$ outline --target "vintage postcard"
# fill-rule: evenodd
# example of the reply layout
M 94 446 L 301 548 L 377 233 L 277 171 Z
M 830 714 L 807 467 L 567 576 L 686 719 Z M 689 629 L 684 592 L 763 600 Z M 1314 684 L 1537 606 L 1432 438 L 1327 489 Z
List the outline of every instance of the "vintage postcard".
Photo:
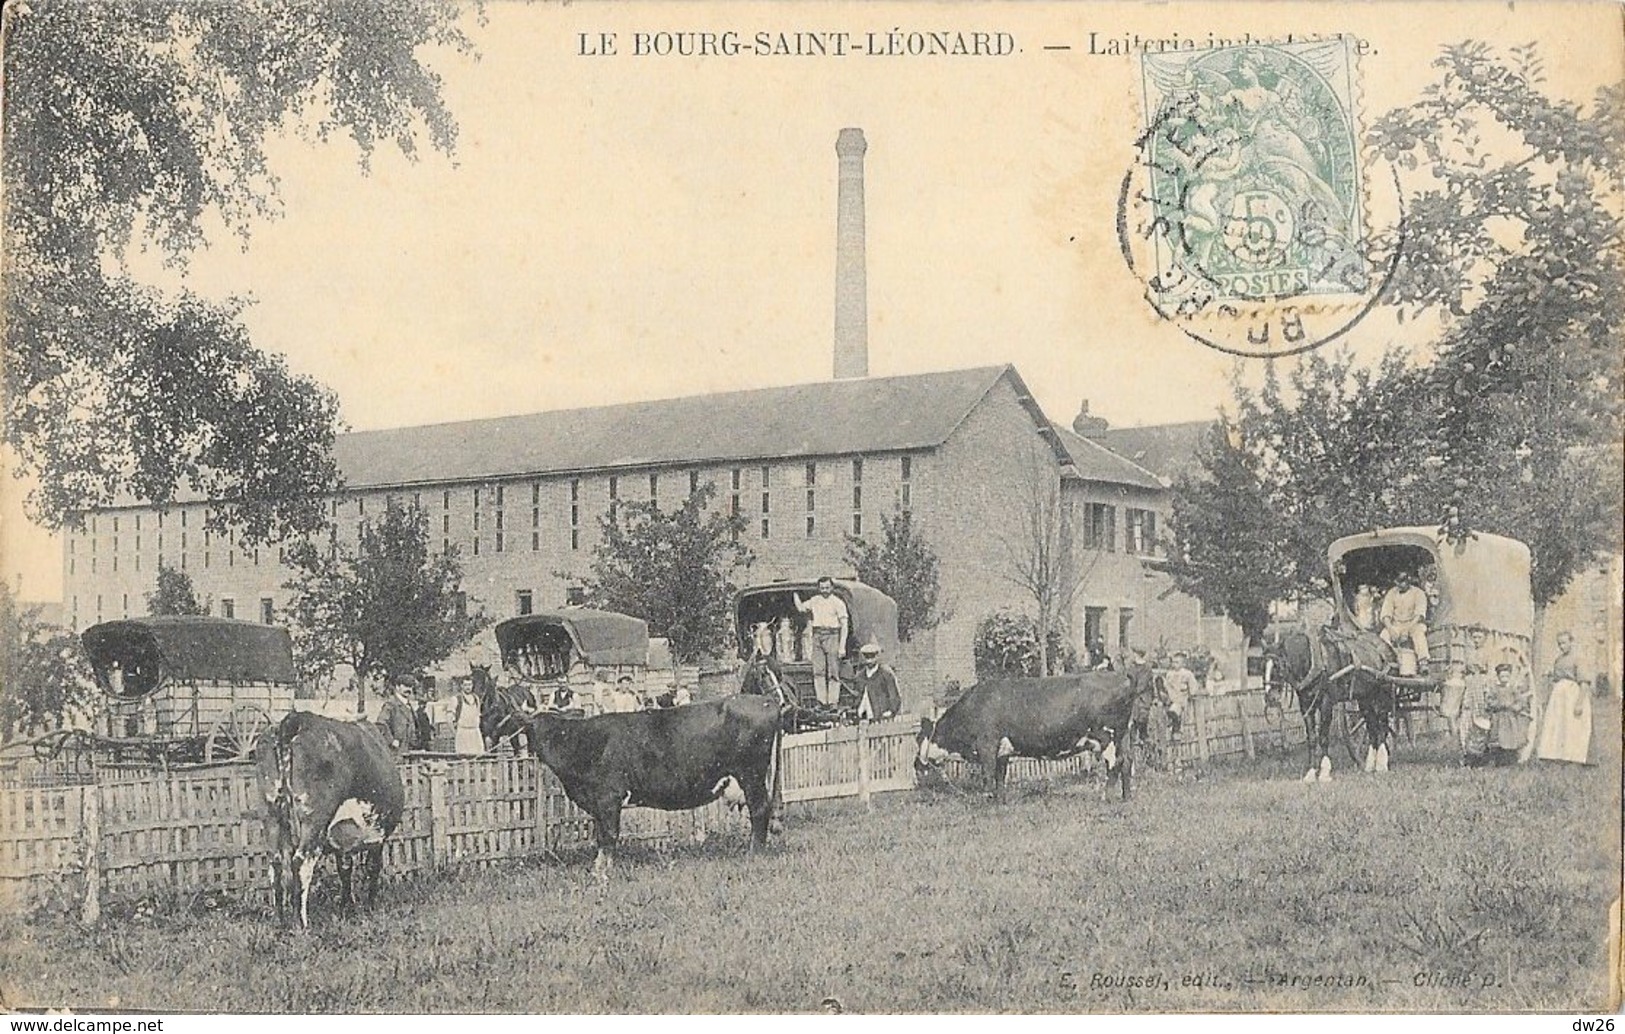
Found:
M 23 0 L 5 5 L 3 51 L 3 466 L 0 532 L 0 1002 L 7 1010 L 262 1014 L 1552 1013 L 1602 1031 L 1620 1002 L 1622 321 L 1625 317 L 1625 20 L 1607 3 L 524 3 L 508 0 Z

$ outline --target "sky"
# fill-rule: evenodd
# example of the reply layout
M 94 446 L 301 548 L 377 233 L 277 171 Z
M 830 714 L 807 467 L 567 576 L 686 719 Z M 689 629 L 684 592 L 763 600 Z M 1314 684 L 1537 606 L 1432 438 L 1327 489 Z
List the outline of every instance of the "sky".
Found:
M 1143 121 L 1138 56 L 1089 53 L 1121 38 L 1350 33 L 1362 39 L 1357 105 L 1364 120 L 1416 97 L 1443 42 L 1471 37 L 1506 46 L 1539 39 L 1553 71 L 1552 91 L 1580 100 L 1621 73 L 1620 13 L 1610 6 L 1040 4 L 524 4 L 495 0 L 462 18 L 478 55 L 429 54 L 461 129 L 457 153 L 411 160 L 381 149 L 366 176 L 349 141 L 319 143 L 293 131 L 271 143 L 272 170 L 280 177 L 281 216 L 255 227 L 246 249 L 222 232 L 179 278 L 145 255 L 130 259 L 136 275 L 213 297 L 246 296 L 252 340 L 337 391 L 347 426 L 361 430 L 811 381 L 831 375 L 837 131 L 852 125 L 865 130 L 870 373 L 877 376 L 1013 362 L 1052 419 L 1069 421 L 1084 398 L 1116 427 L 1211 418 L 1237 365 L 1156 320 L 1118 251 L 1116 196 Z M 741 33 L 941 31 L 1007 33 L 1019 49 L 1006 57 L 636 56 L 635 33 L 729 31 Z M 0 506 L 2 574 L 29 599 L 60 599 L 60 547 L 20 516 L 15 483 Z M 1379 313 L 1348 340 L 1367 355 L 1404 336 Z M 582 55 L 582 34 L 616 34 L 616 55 Z

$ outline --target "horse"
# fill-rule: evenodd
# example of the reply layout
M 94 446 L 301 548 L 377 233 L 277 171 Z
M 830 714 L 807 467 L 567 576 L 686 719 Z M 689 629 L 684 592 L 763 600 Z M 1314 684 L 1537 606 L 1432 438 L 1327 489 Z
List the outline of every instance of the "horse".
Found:
M 1307 782 L 1331 782 L 1330 729 L 1336 704 L 1353 700 L 1359 708 L 1369 740 L 1365 766 L 1366 772 L 1387 772 L 1394 695 L 1381 676 L 1397 658 L 1392 647 L 1375 634 L 1322 627 L 1313 633 L 1295 628 L 1276 633 L 1265 642 L 1266 684 L 1271 690 L 1287 689 L 1295 694 L 1304 720 L 1309 766 L 1303 779 Z
M 525 750 L 529 752 L 530 744 L 529 724 L 539 709 L 531 691 L 521 683 L 499 686 L 488 665 L 471 665 L 471 685 L 480 705 L 480 729 L 488 750 L 494 750 L 501 741 L 510 740 L 518 750 L 518 737 L 524 737 Z

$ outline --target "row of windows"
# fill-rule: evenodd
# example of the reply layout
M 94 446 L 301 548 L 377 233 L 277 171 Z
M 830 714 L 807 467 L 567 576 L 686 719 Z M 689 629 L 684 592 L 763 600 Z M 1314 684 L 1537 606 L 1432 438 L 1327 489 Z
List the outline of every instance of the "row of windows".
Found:
M 223 618 L 234 619 L 238 617 L 236 599 L 232 597 L 221 597 L 209 611 Z M 275 609 L 274 598 L 263 597 L 258 600 L 258 621 L 263 624 L 275 624 Z M 100 623 L 108 618 L 104 610 L 105 596 L 98 593 L 94 598 L 94 623 Z M 73 627 L 79 627 L 81 616 L 79 595 L 72 595 L 70 606 L 70 614 Z M 125 593 L 120 596 L 120 618 L 130 618 L 130 594 Z
M 510 545 L 505 522 L 506 486 L 473 487 L 472 550 L 477 556 L 487 540 L 497 552 L 505 552 Z M 851 459 L 851 532 L 857 536 L 863 534 L 863 482 L 865 459 L 858 457 Z M 808 462 L 803 467 L 806 535 L 815 535 L 819 462 Z M 570 479 L 570 549 L 581 549 L 582 492 L 581 479 Z M 772 465 L 758 467 L 762 538 L 770 537 Z M 142 531 L 143 514 L 109 516 L 113 570 L 118 570 L 121 528 L 132 519 L 135 532 Z M 531 550 L 542 549 L 542 483 L 531 483 Z M 906 512 L 912 510 L 912 456 L 899 457 L 899 508 Z M 453 538 L 451 512 L 453 489 L 440 492 L 442 551 L 449 550 Z M 88 540 L 92 572 L 98 569 L 103 516 L 91 514 Z M 741 514 L 744 467 L 731 469 L 729 513 Z M 423 492 L 384 494 L 385 509 L 407 501 L 421 512 L 424 503 Z M 607 497 L 612 506 L 621 499 L 619 475 L 607 478 Z M 648 477 L 649 500 L 658 505 L 662 474 L 650 473 Z M 77 573 L 78 536 L 69 536 L 69 573 Z M 205 567 L 213 566 L 210 531 L 204 530 L 202 562 Z M 491 507 L 494 536 L 483 540 L 482 512 Z M 686 474 L 690 494 L 700 489 L 701 473 L 693 469 Z M 357 518 L 367 514 L 367 496 L 353 496 Z M 346 500 L 334 498 L 330 505 L 333 519 L 342 516 Z M 182 530 L 180 548 L 181 566 L 186 567 L 187 533 Z M 240 554 L 255 565 L 260 563 L 259 551 L 243 549 Z M 140 570 L 141 535 L 135 535 L 136 569 Z M 168 515 L 162 512 L 148 516 L 162 529 Z M 236 566 L 238 549 L 226 553 L 226 566 Z M 188 510 L 177 511 L 181 529 L 188 527 Z M 163 554 L 164 542 L 161 530 L 157 537 L 158 554 Z M 336 550 L 336 528 L 329 545 Z M 203 517 L 205 524 L 211 514 L 205 509 Z
M 1117 507 L 1107 504 L 1090 503 L 1085 508 L 1082 535 L 1084 548 L 1115 553 L 1118 548 L 1117 519 Z M 1137 555 L 1154 555 L 1157 550 L 1156 515 L 1154 511 L 1125 507 L 1123 546 L 1124 552 Z

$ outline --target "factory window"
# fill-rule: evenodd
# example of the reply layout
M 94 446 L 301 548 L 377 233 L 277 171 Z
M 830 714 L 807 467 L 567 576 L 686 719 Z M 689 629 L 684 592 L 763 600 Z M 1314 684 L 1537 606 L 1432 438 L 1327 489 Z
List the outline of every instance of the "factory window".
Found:
M 505 539 L 504 518 L 503 511 L 497 510 L 495 517 L 496 522 L 495 537 L 495 548 L 496 552 L 501 552 L 505 551 Z
M 1088 606 L 1084 608 L 1084 646 L 1092 652 L 1099 646 L 1103 648 L 1104 644 L 1104 629 L 1106 607 Z M 1098 665 L 1103 658 L 1094 656 L 1091 652 L 1090 663 Z
M 101 594 L 98 594 L 96 598 L 96 620 L 99 624 L 103 619 L 103 598 Z
M 450 510 L 451 492 L 447 490 L 442 493 L 442 510 Z
M 127 619 L 129 616 L 129 597 L 127 593 L 122 595 L 122 617 Z
M 118 535 L 120 528 L 120 519 L 117 515 L 112 518 L 112 528 L 115 538 L 115 543 L 117 541 L 116 536 Z M 115 544 L 115 550 L 117 548 Z
M 531 614 L 533 611 L 533 594 L 532 590 L 526 589 L 516 591 L 516 614 L 522 616 Z
M 357 504 L 357 510 L 358 516 L 365 516 L 365 497 L 358 495 L 356 500 Z
M 805 467 L 805 484 L 810 487 L 816 485 L 817 467 L 816 462 L 808 462 Z
M 578 586 L 571 586 L 566 589 L 566 596 L 565 601 L 567 606 L 583 606 L 586 602 L 586 597 L 585 588 Z
M 115 530 L 115 533 L 112 538 L 111 550 L 115 555 L 115 560 L 119 549 L 119 537 Z
M 770 480 L 771 468 L 765 465 L 760 468 L 760 479 L 762 488 L 767 489 L 770 485 Z
M 861 512 L 855 512 L 852 516 L 852 534 L 860 537 L 863 533 L 863 516 Z
M 477 534 L 481 527 L 481 513 L 477 508 L 473 513 L 473 529 Z
M 1124 608 L 1119 609 L 1118 638 L 1120 649 L 1127 650 L 1133 642 L 1132 633 L 1135 611 L 1131 608 Z
M 608 480 L 608 494 L 609 498 L 612 503 L 618 501 L 618 476 L 611 476 Z
M 112 557 L 112 571 L 117 572 L 119 568 L 119 556 L 115 553 Z
M 331 511 L 332 517 L 336 518 L 338 515 L 340 506 L 340 502 L 338 499 L 334 499 L 331 504 Z
M 572 479 L 570 483 L 570 495 L 571 499 L 570 518 L 571 531 L 570 536 L 571 550 L 580 550 L 580 510 L 579 506 L 580 492 L 580 479 Z
M 498 485 L 495 490 L 495 505 L 499 508 L 503 507 L 505 502 L 505 491 L 504 486 Z
M 134 524 L 135 530 L 138 534 L 142 529 L 142 519 L 141 515 L 137 514 L 134 519 Z
M 813 536 L 815 523 L 815 489 L 810 487 L 806 489 L 806 533 L 808 537 Z
M 481 489 L 477 487 L 473 491 L 473 506 L 477 515 L 481 502 Z
M 229 597 L 222 597 L 220 601 L 221 609 L 221 614 L 222 618 L 235 619 L 235 602 L 233 598 Z
M 539 481 L 532 484 L 532 498 L 531 500 L 533 508 L 539 506 L 541 493 Z
M 770 522 L 768 517 L 764 516 L 761 520 L 760 533 L 761 531 L 761 538 L 766 539 L 770 538 Z
M 699 487 L 699 472 L 695 470 L 688 471 L 689 489 L 690 496 L 698 491 Z
M 532 522 L 531 547 L 532 551 L 538 551 L 540 547 L 540 520 L 541 510 L 539 505 L 533 505 L 532 514 Z M 538 494 L 533 494 L 533 503 L 539 502 Z
M 188 515 L 187 511 L 183 510 L 180 513 L 181 525 L 184 529 L 187 525 L 188 521 Z
M 421 492 L 414 492 L 412 496 L 412 506 L 415 511 L 422 511 L 422 496 Z
M 651 504 L 658 506 L 658 490 L 659 478 L 657 473 L 651 473 L 649 476 L 649 497 Z
M 386 511 L 394 510 L 396 506 L 395 496 L 391 493 L 386 493 L 385 500 Z
M 274 623 L 274 602 L 272 598 L 260 598 L 260 622 L 263 624 L 270 624 Z
M 1151 511 L 1133 508 L 1125 508 L 1125 551 L 1132 554 L 1143 555 L 1153 555 L 1156 551 L 1156 514 Z
M 900 509 L 905 516 L 911 511 L 912 497 L 911 489 L 912 463 L 912 457 L 906 455 L 901 458 L 900 473 L 901 477 L 900 496 Z

